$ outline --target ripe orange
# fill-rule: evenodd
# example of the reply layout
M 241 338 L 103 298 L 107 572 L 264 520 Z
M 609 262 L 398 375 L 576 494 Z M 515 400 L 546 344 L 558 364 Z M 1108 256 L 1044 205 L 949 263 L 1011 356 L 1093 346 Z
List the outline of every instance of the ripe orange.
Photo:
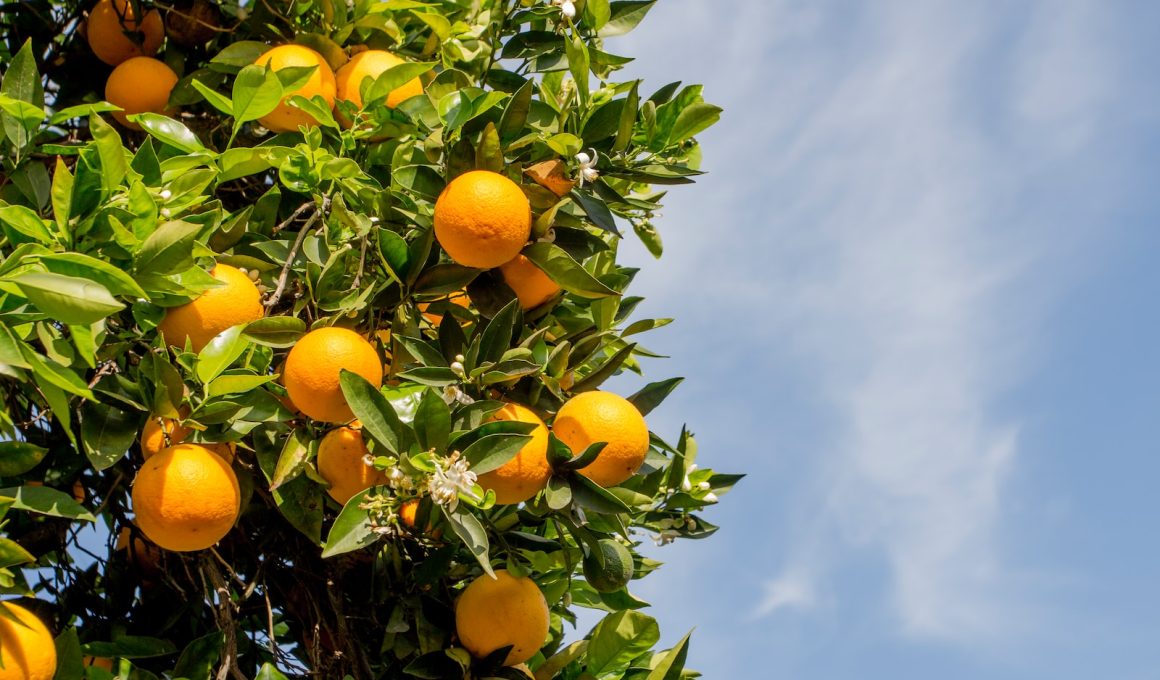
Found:
M 89 14 L 85 29 L 88 42 L 95 55 L 106 64 L 115 66 L 132 57 L 155 55 L 164 39 L 164 29 L 161 15 L 155 10 L 148 10 L 141 21 L 137 21 L 130 0 L 100 0 Z
M 29 610 L 12 602 L 4 602 L 0 604 L 6 615 L 0 615 L 0 653 L 3 663 L 0 673 L 0 680 L 53 680 L 56 670 L 57 660 L 53 636 L 45 624 Z
M 383 364 L 371 343 L 355 332 L 345 328 L 327 327 L 311 331 L 298 340 L 287 356 L 283 378 L 290 400 L 306 415 L 316 420 L 333 423 L 344 423 L 352 420 L 354 416 L 343 394 L 340 383 L 340 371 L 345 368 L 363 377 L 377 388 L 382 384 Z
M 262 318 L 264 314 L 260 293 L 255 285 L 246 274 L 231 266 L 218 263 L 211 272 L 211 276 L 227 285 L 211 289 L 189 303 L 169 309 L 158 328 L 164 335 L 167 343 L 183 348 L 188 337 L 194 352 L 199 352 L 218 334 L 235 325 L 247 323 Z
M 513 645 L 503 663 L 510 666 L 524 662 L 536 654 L 545 641 L 549 630 L 549 610 L 545 599 L 536 583 L 529 578 L 512 576 L 507 570 L 496 570 L 494 579 L 486 574 L 477 578 L 463 590 L 455 606 L 456 629 L 461 644 L 477 658 L 482 658 L 502 647 Z
M 509 403 L 492 415 L 492 420 L 513 421 L 531 423 L 537 426 L 531 433 L 531 438 L 520 450 L 516 456 L 497 469 L 479 475 L 477 482 L 485 489 L 493 489 L 496 493 L 496 503 L 500 505 L 513 504 L 528 500 L 545 487 L 552 472 L 547 460 L 548 430 L 542 421 L 533 411 L 519 404 Z
M 413 532 L 417 531 L 417 525 L 421 504 L 421 500 L 417 498 L 413 498 L 406 501 L 399 507 L 398 512 L 400 521 L 404 527 Z M 442 530 L 434 526 L 434 519 L 429 516 L 422 533 L 423 533 L 438 541 L 442 534 Z
M 124 110 L 112 112 L 113 117 L 122 125 L 130 129 L 141 130 L 139 125 L 126 119 L 128 115 L 146 112 L 165 114 L 173 113 L 168 107 L 168 101 L 173 88 L 178 81 L 178 76 L 167 64 L 151 57 L 140 56 L 131 58 L 118 65 L 113 71 L 106 82 L 105 99 Z
M 171 41 L 186 47 L 195 47 L 203 45 L 218 33 L 222 22 L 222 15 L 216 4 L 208 0 L 176 0 L 170 4 L 165 19 L 166 34 Z
M 530 203 L 518 185 L 503 175 L 491 171 L 477 170 L 462 174 L 450 182 L 437 199 L 434 211 L 434 226 L 436 238 L 452 260 L 461 265 L 478 268 L 493 268 L 508 262 L 518 254 L 528 240 L 532 225 Z
M 363 81 L 369 77 L 372 81 L 389 69 L 407 62 L 391 52 L 380 50 L 366 50 L 355 55 L 336 72 L 336 99 L 349 101 L 359 108 L 364 106 L 360 90 Z M 390 92 L 385 99 L 386 106 L 393 108 L 406 99 L 423 93 L 423 86 L 419 78 L 415 78 Z M 349 121 L 343 120 L 345 124 L 349 125 Z
M 595 442 L 609 442 L 593 462 L 578 471 L 604 488 L 620 484 L 633 475 L 641 467 L 649 449 L 649 432 L 644 418 L 631 402 L 613 393 L 600 391 L 580 393 L 567 401 L 560 409 L 553 424 L 552 430 L 556 437 L 566 444 L 578 455 Z
M 231 530 L 240 512 L 240 489 L 235 473 L 221 457 L 204 447 L 193 444 L 178 444 L 162 451 L 145 462 L 134 481 L 131 492 L 136 523 L 148 539 L 167 550 L 178 552 L 202 550 L 215 544 Z
M 438 326 L 442 322 L 443 315 L 438 313 L 428 312 L 428 308 L 436 302 L 422 302 L 417 305 L 424 318 L 434 325 Z M 470 298 L 465 291 L 459 291 L 450 295 L 445 298 L 446 301 L 466 309 L 470 307 Z
M 328 494 L 340 504 L 344 504 L 358 493 L 375 485 L 386 484 L 386 474 L 365 461 L 370 453 L 365 443 L 360 429 L 349 427 L 339 427 L 327 433 L 323 438 L 319 446 L 316 463 L 319 474 L 330 484 Z
M 542 270 L 534 264 L 525 255 L 520 254 L 500 267 L 501 274 L 505 282 L 516 294 L 522 309 L 527 310 L 537 307 L 549 301 L 561 291 L 560 287 Z
M 293 95 L 300 95 L 308 99 L 316 95 L 321 95 L 329 107 L 333 107 L 336 92 L 335 75 L 326 60 L 317 52 L 301 45 L 288 44 L 272 48 L 259 57 L 255 63 L 261 66 L 268 64 L 276 71 L 284 68 L 317 66 L 305 84 L 293 91 L 285 92 L 283 99 L 274 111 L 259 119 L 262 125 L 275 132 L 295 132 L 300 126 L 315 127 L 318 123 L 310 114 L 286 103 Z

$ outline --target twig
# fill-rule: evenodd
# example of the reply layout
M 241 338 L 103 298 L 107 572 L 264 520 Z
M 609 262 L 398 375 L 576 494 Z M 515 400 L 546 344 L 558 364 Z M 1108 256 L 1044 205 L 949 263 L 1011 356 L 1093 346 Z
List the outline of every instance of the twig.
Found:
M 265 303 L 266 309 L 272 309 L 280 299 L 285 289 L 291 267 L 296 256 L 307 234 L 313 226 L 314 222 L 318 220 L 321 214 L 328 206 L 329 198 L 325 198 L 320 209 L 314 212 L 301 229 L 288 255 L 280 274 L 275 291 Z
M 364 272 L 365 262 L 368 244 L 368 237 L 364 236 L 361 241 L 360 255 L 358 268 L 354 278 L 352 288 L 356 290 L 359 288 L 361 282 L 361 278 Z
M 311 202 L 307 202 L 298 207 L 288 218 L 274 227 L 271 234 L 277 234 L 300 216 L 304 212 L 315 205 Z
M 275 640 L 274 619 L 268 587 L 263 586 L 263 592 L 267 613 L 268 635 L 268 643 L 271 654 L 276 653 L 277 649 Z

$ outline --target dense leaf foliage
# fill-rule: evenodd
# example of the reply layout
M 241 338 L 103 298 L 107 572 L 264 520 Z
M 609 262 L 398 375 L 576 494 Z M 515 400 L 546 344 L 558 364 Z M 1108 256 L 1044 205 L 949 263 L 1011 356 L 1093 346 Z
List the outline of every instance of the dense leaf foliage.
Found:
M 683 668 L 689 639 L 659 651 L 660 629 L 628 586 L 597 590 L 583 576 L 611 578 L 614 538 L 630 550 L 632 579 L 644 578 L 660 564 L 637 553 L 638 541 L 707 537 L 717 529 L 699 514 L 740 478 L 695 466 L 696 446 L 690 432 L 653 433 L 645 464 L 626 483 L 603 489 L 580 472 L 603 447 L 574 452 L 552 435 L 548 455 L 553 474 L 542 492 L 523 504 L 501 505 L 470 476 L 449 501 L 431 496 L 432 483 L 458 462 L 477 475 L 500 468 L 528 441 L 532 425 L 488 418 L 508 400 L 550 417 L 571 395 L 600 388 L 620 372 L 642 373 L 641 359 L 655 357 L 639 338 L 671 320 L 632 318 L 640 299 L 627 293 L 636 270 L 617 264 L 617 246 L 630 230 L 659 258 L 663 245 L 653 222 L 667 185 L 688 184 L 699 174 L 697 137 L 721 112 L 702 99 L 701 86 L 673 83 L 648 94 L 640 81 L 617 82 L 616 71 L 630 60 L 607 51 L 606 40 L 636 28 L 654 1 L 354 0 L 153 3 L 166 14 L 170 33 L 160 57 L 180 75 L 167 112 L 130 115 L 141 132 L 114 123 L 102 89 L 107 72 L 81 37 L 89 3 L 32 1 L 0 8 L 0 383 L 0 590 L 38 598 L 38 612 L 58 631 L 59 677 L 109 678 L 109 670 L 81 665 L 84 657 L 109 658 L 122 677 L 522 678 L 522 671 L 472 657 L 457 645 L 452 611 L 457 593 L 475 577 L 501 568 L 534 578 L 551 609 L 551 636 L 529 664 L 537 677 L 661 680 L 695 675 Z M 234 529 L 213 549 L 185 554 L 141 548 L 128 492 L 141 463 L 140 434 L 149 419 L 178 419 L 196 442 L 233 442 L 244 508 Z M 288 350 L 310 329 L 336 325 L 353 329 L 374 342 L 387 372 L 382 389 L 347 371 L 340 384 L 378 467 L 390 480 L 336 504 L 315 464 L 320 439 L 332 427 L 296 413 L 279 378 Z M 448 181 L 473 168 L 500 172 L 521 186 L 535 219 L 524 255 L 563 290 L 545 304 L 523 310 L 498 270 L 479 270 L 452 263 L 433 237 L 433 205 Z M 312 47 L 335 69 L 362 49 L 387 49 L 408 61 L 362 84 L 364 107 L 296 96 L 289 101 L 319 124 L 275 135 L 259 124 L 313 69 L 272 70 L 253 63 L 271 46 L 290 42 Z M 216 262 L 244 269 L 262 292 L 266 318 L 228 329 L 199 351 L 168 346 L 157 328 L 167 312 L 219 285 L 209 273 Z M 653 381 L 628 398 L 646 417 L 681 381 Z M 576 606 L 608 612 L 592 631 L 570 632 Z M 389 109 L 382 97 L 418 76 L 425 91 Z M 203 35 L 179 40 L 175 20 L 194 15 Z M 400 507 L 420 498 L 414 525 L 399 521 Z M 470 305 L 448 299 L 466 289 Z

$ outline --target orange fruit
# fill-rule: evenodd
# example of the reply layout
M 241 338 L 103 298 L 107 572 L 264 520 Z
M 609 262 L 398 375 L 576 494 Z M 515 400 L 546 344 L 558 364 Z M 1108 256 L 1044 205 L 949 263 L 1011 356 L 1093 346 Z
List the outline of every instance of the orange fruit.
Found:
M 329 107 L 333 107 L 336 92 L 335 75 L 326 60 L 317 52 L 301 45 L 288 44 L 272 48 L 260 56 L 255 63 L 261 66 L 269 65 L 274 71 L 294 67 L 317 67 L 306 82 L 296 90 L 285 92 L 282 100 L 275 110 L 258 120 L 262 125 L 275 132 L 295 132 L 300 126 L 315 127 L 318 123 L 307 111 L 290 106 L 287 102 L 293 95 L 300 95 L 308 99 L 316 95 L 321 95 Z
M 164 39 L 164 28 L 160 13 L 152 9 L 145 12 L 142 20 L 138 21 L 129 0 L 100 0 L 90 12 L 85 28 L 87 40 L 95 55 L 106 64 L 115 66 L 133 57 L 155 55 Z
M 151 416 L 147 421 L 140 436 L 142 454 L 145 459 L 150 459 L 153 455 L 170 446 L 184 442 L 192 434 L 191 430 L 172 419 Z M 232 462 L 236 454 L 236 444 L 232 442 L 198 442 L 199 445 L 212 451 L 228 462 Z
M 420 312 L 424 318 L 437 327 L 441 322 L 444 315 L 428 311 L 431 305 L 438 301 L 433 302 L 422 302 L 417 305 Z M 471 301 L 466 291 L 459 291 L 448 296 L 445 300 L 450 303 L 454 304 L 468 310 Z
M 105 85 L 105 99 L 124 110 L 111 112 L 113 116 L 121 125 L 134 130 L 141 130 L 139 125 L 128 120 L 128 115 L 146 112 L 161 114 L 169 114 L 173 112 L 168 107 L 168 101 L 173 88 L 178 81 L 178 76 L 167 64 L 151 57 L 140 56 L 130 58 L 117 66 L 110 75 Z
M 344 423 L 352 420 L 354 416 L 343 394 L 340 383 L 340 373 L 343 368 L 363 377 L 377 388 L 382 384 L 383 364 L 371 343 L 352 330 L 336 327 L 327 327 L 311 331 L 298 340 L 286 359 L 283 380 L 290 399 L 306 416 L 323 422 Z
M 456 630 L 461 644 L 477 658 L 482 658 L 502 647 L 513 645 L 503 663 L 510 666 L 524 662 L 534 656 L 544 643 L 549 631 L 549 610 L 545 599 L 536 583 L 527 577 L 517 577 L 504 570 L 495 570 L 495 579 L 485 574 L 476 579 L 463 590 L 455 606 Z
M 558 411 L 552 427 L 552 432 L 578 455 L 595 442 L 608 442 L 593 462 L 578 471 L 604 488 L 620 484 L 633 475 L 643 463 L 649 449 L 649 431 L 643 416 L 631 402 L 613 393 L 600 391 L 590 391 L 573 396 Z
M 518 185 L 503 175 L 485 170 L 474 170 L 458 176 L 447 185 L 438 198 L 434 210 L 434 227 L 436 238 L 453 261 L 464 266 L 487 269 L 499 266 L 513 259 L 529 239 L 532 224 L 530 203 Z
M 385 473 L 368 464 L 366 460 L 370 453 L 365 443 L 360 429 L 349 427 L 339 427 L 327 433 L 323 438 L 319 446 L 316 463 L 319 474 L 329 483 L 328 494 L 340 504 L 344 504 L 359 492 L 377 485 L 385 484 L 387 480 Z
M 399 508 L 398 513 L 401 523 L 410 530 L 415 530 L 420 501 L 414 498 L 406 501 Z
M 233 326 L 248 323 L 265 316 L 260 293 L 255 285 L 246 274 L 234 267 L 218 263 L 210 273 L 213 277 L 227 285 L 210 289 L 189 303 L 168 309 L 158 328 L 164 335 L 167 343 L 183 348 L 188 337 L 194 352 L 200 352 L 215 336 Z
M 167 550 L 178 552 L 202 550 L 215 544 L 231 530 L 240 512 L 240 489 L 235 473 L 221 457 L 204 447 L 194 444 L 179 444 L 163 450 L 146 461 L 139 471 L 131 489 L 132 503 L 138 526 L 149 540 Z
M 479 475 L 477 480 L 482 488 L 495 490 L 496 494 L 496 503 L 500 505 L 513 504 L 528 500 L 545 487 L 551 474 L 547 453 L 549 434 L 547 428 L 539 417 L 527 407 L 513 403 L 507 403 L 492 416 L 492 420 L 515 421 L 535 424 L 536 428 L 531 433 L 531 438 L 514 457 L 497 469 Z
M 28 609 L 12 602 L 1 602 L 0 606 L 5 610 L 5 615 L 0 615 L 0 659 L 3 663 L 0 673 L 0 680 L 53 680 L 56 670 L 57 660 L 53 635 L 42 621 Z
M 218 34 L 222 21 L 222 15 L 216 4 L 208 0 L 176 0 L 170 4 L 165 17 L 166 34 L 171 41 L 186 47 L 196 47 L 202 45 Z
M 351 102 L 360 109 L 364 106 L 360 90 L 364 80 L 370 77 L 372 81 L 386 71 L 396 66 L 406 63 L 403 59 L 390 52 L 382 50 L 366 50 L 355 55 L 335 73 L 337 99 Z M 385 97 L 385 105 L 393 109 L 406 99 L 423 93 L 423 83 L 416 77 L 393 90 Z M 349 121 L 342 121 L 349 126 Z
M 500 271 L 505 282 L 516 294 L 522 309 L 527 310 L 537 307 L 547 302 L 557 295 L 561 289 L 546 273 L 534 264 L 524 255 L 520 254 L 508 262 L 500 266 Z

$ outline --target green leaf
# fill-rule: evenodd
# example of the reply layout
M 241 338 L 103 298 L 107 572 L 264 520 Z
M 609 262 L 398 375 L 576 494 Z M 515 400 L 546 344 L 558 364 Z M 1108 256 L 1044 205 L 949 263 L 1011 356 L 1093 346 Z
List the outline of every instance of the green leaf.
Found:
M 434 295 L 455 293 L 461 290 L 479 275 L 479 270 L 461 265 L 450 263 L 441 263 L 428 268 L 417 278 L 413 286 L 413 291 L 417 293 Z
M 199 379 L 203 384 L 208 384 L 234 362 L 250 345 L 249 341 L 243 334 L 244 326 L 238 325 L 226 330 L 214 337 L 199 353 L 196 365 L 196 372 Z
M 482 437 L 470 444 L 462 453 L 463 457 L 467 460 L 470 470 L 479 474 L 483 474 L 499 468 L 514 458 L 527 442 L 531 440 L 531 436 L 524 434 L 493 434 Z
M 271 47 L 262 41 L 235 41 L 224 48 L 211 59 L 211 63 L 225 66 L 234 67 L 239 69 L 247 65 L 252 64 L 265 52 Z
M 305 439 L 304 433 L 300 428 L 292 432 L 286 439 L 270 482 L 271 491 L 294 479 L 301 473 L 309 459 L 311 447 Z
M 398 455 L 407 451 L 412 438 L 411 434 L 384 395 L 363 377 L 350 371 L 343 369 L 340 376 L 340 383 L 347 402 L 356 417 L 362 424 L 363 433 L 371 438 L 377 445 L 383 447 L 389 454 Z
M 532 244 L 524 249 L 522 253 L 562 288 L 567 291 L 585 298 L 595 299 L 618 295 L 616 291 L 608 287 L 593 276 L 564 250 L 555 244 L 541 241 Z
M 589 73 L 590 61 L 587 47 L 576 30 L 571 40 L 565 40 L 564 44 L 571 74 L 577 86 L 581 102 L 586 102 L 589 95 Z
M 576 474 L 571 477 L 570 486 L 576 503 L 582 507 L 596 513 L 611 514 L 632 513 L 631 509 L 622 501 L 610 492 L 581 474 Z
M 81 253 L 67 252 L 42 255 L 39 260 L 50 272 L 94 281 L 102 285 L 115 295 L 137 298 L 148 298 L 146 292 L 138 285 L 136 281 L 123 270 L 104 261 Z
M 657 0 L 635 1 L 610 2 L 610 17 L 608 21 L 599 31 L 599 37 L 606 38 L 626 34 L 635 28 L 642 20 Z
M 126 175 L 128 168 L 128 162 L 126 158 L 126 151 L 121 138 L 117 131 L 97 114 L 91 114 L 89 127 L 100 158 L 102 186 L 109 192 L 117 188 Z
M 518 300 L 512 300 L 500 310 L 482 331 L 476 365 L 480 365 L 486 362 L 497 362 L 509 348 L 516 328 L 522 323 L 522 314 Z
M 4 231 L 10 240 L 15 243 L 28 242 L 28 239 L 47 245 L 55 244 L 55 238 L 45 222 L 33 211 L 27 207 L 15 205 L 0 206 L 0 225 L 6 227 Z M 22 235 L 28 238 L 22 238 L 17 235 Z
M 593 629 L 585 658 L 587 672 L 595 676 L 618 671 L 625 669 L 634 659 L 648 651 L 660 640 L 660 631 L 658 623 L 654 618 L 636 611 L 622 611 L 610 613 Z
M 153 658 L 170 655 L 176 653 L 177 649 L 173 643 L 167 640 L 151 637 L 127 635 L 122 635 L 109 642 L 91 642 L 84 645 L 84 652 L 89 655 L 106 658 L 117 657 L 131 659 Z
M 550 509 L 558 511 L 567 507 L 572 503 L 573 499 L 571 487 L 566 479 L 558 476 L 551 476 L 545 490 L 545 499 Z
M 564 157 L 571 158 L 578 153 L 583 145 L 583 139 L 569 133 L 558 133 L 547 139 L 546 143 L 552 150 Z
M 512 95 L 507 104 L 501 118 L 498 130 L 502 140 L 507 143 L 521 134 L 527 120 L 531 105 L 534 88 L 534 81 L 529 79 Z
M 44 108 L 43 91 L 35 61 L 31 39 L 28 39 L 7 65 L 0 88 L 0 92 L 13 99 L 25 102 L 37 108 Z M 35 130 L 27 128 L 21 120 L 4 112 L 0 117 L 5 134 L 18 150 L 27 146 L 35 136 Z
M 449 368 L 439 367 L 421 367 L 400 372 L 396 375 L 401 379 L 415 382 L 426 386 L 441 387 L 457 383 L 459 380 L 458 376 Z
M 497 129 L 493 122 L 488 122 L 481 136 L 480 142 L 476 148 L 476 167 L 498 173 L 502 172 L 505 162 Z
M 324 511 L 323 489 L 315 481 L 303 475 L 271 491 L 280 512 L 293 527 L 301 533 L 315 545 L 320 545 Z
M 129 119 L 140 125 L 145 131 L 158 140 L 187 153 L 204 153 L 208 151 L 193 132 L 184 125 L 173 119 L 159 114 L 151 113 L 142 113 L 129 116 Z
M 722 109 L 717 106 L 701 102 L 697 102 L 688 106 L 681 111 L 674 124 L 668 139 L 668 144 L 675 144 L 692 137 L 710 127 L 719 120 Z
M 229 116 L 233 116 L 233 107 L 230 99 L 213 89 L 205 85 L 195 78 L 191 81 L 192 87 L 202 94 L 206 101 L 219 111 Z
M 43 313 L 63 323 L 82 325 L 91 324 L 123 309 L 124 305 L 113 297 L 107 288 L 98 283 L 80 278 L 51 273 L 30 272 L 11 279 L 29 300 Z
M 81 410 L 81 435 L 85 453 L 94 469 L 99 471 L 110 468 L 124 456 L 136 438 L 141 424 L 141 419 L 137 413 L 123 410 L 95 401 L 86 401 Z
M 603 201 L 588 191 L 576 188 L 572 190 L 570 195 L 584 211 L 593 224 L 599 228 L 617 235 L 621 235 L 610 210 Z
M 583 17 L 584 15 L 584 23 L 593 30 L 598 31 L 608 22 L 611 17 L 611 10 L 609 0 L 587 0 L 584 6 Z
M 419 363 L 425 366 L 448 367 L 447 361 L 441 353 L 427 342 L 421 339 L 399 334 L 392 336 L 407 352 L 417 359 Z M 396 358 L 396 364 L 400 359 Z
M 636 343 L 630 343 L 621 349 L 598 368 L 576 383 L 573 387 L 572 392 L 582 392 L 595 389 L 606 380 L 616 374 L 624 362 L 629 358 L 636 347 Z
M 48 450 L 27 442 L 13 441 L 0 441 L 0 477 L 12 477 L 20 475 L 32 469 L 43 460 Z
M 440 395 L 433 390 L 429 389 L 424 391 L 413 421 L 413 425 L 420 447 L 426 450 L 435 449 L 438 453 L 445 450 L 449 439 L 451 427 L 451 413 L 449 407 Z
M 187 270 L 193 263 L 193 246 L 196 237 L 202 227 L 198 224 L 182 221 L 170 221 L 162 224 L 146 238 L 135 255 L 136 271 L 141 274 L 155 273 L 164 275 Z
M 688 649 L 688 644 L 691 634 L 691 630 L 674 647 L 663 654 L 659 663 L 656 664 L 645 680 L 681 680 Z
M 58 156 L 52 178 L 51 195 L 54 219 L 63 234 L 71 216 L 73 192 L 75 184 L 75 178 L 70 172 L 62 157 Z
M 194 640 L 183 650 L 173 671 L 172 676 L 186 680 L 209 680 L 213 671 L 221 657 L 224 644 L 225 633 L 221 631 L 216 631 Z
M 467 93 L 460 91 L 454 91 L 442 97 L 437 104 L 438 115 L 448 131 L 454 131 L 463 125 L 472 117 L 473 111 L 472 101 Z
M 277 72 L 267 66 L 252 64 L 241 69 L 234 82 L 232 92 L 232 108 L 234 112 L 235 128 L 244 122 L 258 119 L 269 114 L 277 108 L 284 95 L 283 86 L 278 77 Z
M 642 416 L 647 415 L 663 401 L 684 379 L 682 376 L 650 383 L 632 395 L 628 399 L 640 412 Z
M 269 375 L 236 375 L 226 374 L 212 380 L 207 386 L 207 395 L 211 397 L 217 397 L 248 392 L 275 380 L 275 376 Z
M 84 678 L 83 656 L 76 628 L 70 627 L 62 631 L 57 637 L 54 642 L 57 659 L 57 666 L 54 678 L 64 679 L 69 678 Z
M 266 662 L 260 668 L 254 680 L 288 680 L 287 676 L 281 673 L 273 664 Z
M 440 506 L 456 535 L 462 540 L 469 550 L 476 558 L 486 573 L 494 579 L 495 575 L 490 563 L 489 552 L 489 542 L 486 530 L 475 516 L 466 510 L 461 510 L 454 512 L 448 512 L 444 507 Z
M 324 559 L 372 545 L 379 536 L 373 532 L 368 511 L 359 507 L 365 502 L 367 495 L 375 490 L 371 488 L 360 492 L 347 501 L 330 530 L 322 555 Z
M 413 63 L 409 62 L 394 66 L 381 73 L 368 87 L 366 96 L 363 98 L 364 108 L 373 103 L 384 101 L 393 91 L 432 70 L 438 64 L 434 62 L 422 63 Z M 362 84 L 355 84 L 357 88 Z
M 15 542 L 5 537 L 0 536 L 0 569 L 6 569 L 13 566 L 35 562 L 36 558 L 24 548 Z
M 638 114 L 640 96 L 639 89 L 640 81 L 638 80 L 633 83 L 621 112 L 621 116 L 617 133 L 613 146 L 613 152 L 622 152 L 627 148 L 632 136 Z
M 22 486 L 0 489 L 0 497 L 13 499 L 10 508 L 18 510 L 22 510 L 43 515 L 95 522 L 95 517 L 69 495 L 50 487 L 36 486 Z
M 306 330 L 305 321 L 296 317 L 284 316 L 276 316 L 259 319 L 245 326 L 243 332 L 246 338 L 260 345 L 279 348 L 285 348 L 293 346 L 302 336 Z

